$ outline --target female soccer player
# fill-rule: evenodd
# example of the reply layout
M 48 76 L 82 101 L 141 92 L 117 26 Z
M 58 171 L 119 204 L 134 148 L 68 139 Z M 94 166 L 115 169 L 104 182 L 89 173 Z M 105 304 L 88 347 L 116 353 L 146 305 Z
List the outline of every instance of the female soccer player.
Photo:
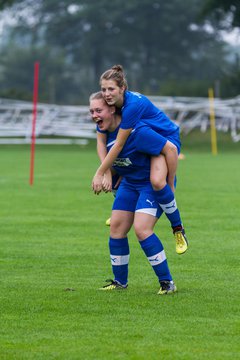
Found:
M 150 180 L 150 157 L 143 153 L 136 150 L 136 136 L 133 132 L 129 137 L 123 149 L 119 155 L 113 166 L 117 173 L 123 177 L 116 195 L 111 218 L 109 245 L 110 255 L 114 280 L 109 280 L 107 285 L 103 286 L 100 290 L 123 290 L 127 288 L 128 284 L 128 274 L 129 248 L 127 235 L 133 223 L 135 231 L 142 249 L 147 257 L 160 283 L 159 295 L 175 293 L 177 289 L 173 281 L 168 265 L 165 252 L 162 243 L 153 230 L 156 222 L 161 215 L 163 211 L 155 199 Z M 98 132 L 105 132 L 107 139 L 107 149 L 108 152 L 116 139 L 122 117 L 114 113 L 114 106 L 108 106 L 102 97 L 101 91 L 90 96 L 90 111 L 92 118 L 97 125 Z M 152 155 L 158 154 L 161 150 L 157 134 L 153 132 L 148 138 L 151 144 L 149 152 Z
M 159 138 L 159 142 L 162 146 L 161 154 L 151 157 L 151 167 L 150 180 L 157 200 L 171 223 L 176 242 L 176 253 L 181 254 L 187 250 L 188 244 L 182 224 L 174 195 L 174 184 L 180 147 L 179 127 L 174 123 L 146 97 L 141 94 L 128 91 L 128 85 L 121 65 L 115 65 L 109 70 L 103 73 L 100 80 L 102 94 L 108 105 L 121 109 L 122 117 L 117 137 L 115 142 L 108 154 L 106 148 L 106 134 L 98 135 L 98 152 L 102 162 L 95 175 L 92 184 L 93 190 L 97 193 L 103 189 L 109 191 L 111 187 L 111 177 L 109 170 L 118 155 L 123 148 L 126 141 L 132 131 L 137 133 L 139 142 L 138 147 L 139 151 L 146 152 L 149 146 L 147 134 L 152 134 L 153 131 L 158 133 Z M 176 213 L 179 217 L 176 224 Z

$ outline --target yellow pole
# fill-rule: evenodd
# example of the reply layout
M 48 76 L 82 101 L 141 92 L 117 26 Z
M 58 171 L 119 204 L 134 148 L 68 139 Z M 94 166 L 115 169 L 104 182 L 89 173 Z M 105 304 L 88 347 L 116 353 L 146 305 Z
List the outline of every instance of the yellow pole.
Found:
M 211 143 L 212 153 L 213 155 L 217 155 L 218 151 L 217 150 L 217 138 L 215 122 L 215 118 L 214 103 L 214 93 L 212 88 L 209 88 L 208 91 L 209 100 L 210 112 L 210 119 L 211 137 Z

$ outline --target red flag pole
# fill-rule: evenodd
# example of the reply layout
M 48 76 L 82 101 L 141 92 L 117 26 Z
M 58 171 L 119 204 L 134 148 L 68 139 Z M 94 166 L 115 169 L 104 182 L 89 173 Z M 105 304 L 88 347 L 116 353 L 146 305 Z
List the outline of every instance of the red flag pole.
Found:
M 39 72 L 39 62 L 35 62 L 34 65 L 34 79 L 33 98 L 33 105 L 32 122 L 32 126 L 31 145 L 31 152 L 30 171 L 30 177 L 29 181 L 30 185 L 33 185 L 34 173 L 34 167 L 35 147 L 35 143 L 36 137 L 35 132 L 36 126 L 37 112 L 38 92 Z

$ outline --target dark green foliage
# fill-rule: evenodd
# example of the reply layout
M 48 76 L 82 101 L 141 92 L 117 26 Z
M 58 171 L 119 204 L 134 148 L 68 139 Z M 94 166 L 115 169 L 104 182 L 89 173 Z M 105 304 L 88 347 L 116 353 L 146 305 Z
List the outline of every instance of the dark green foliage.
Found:
M 193 93 L 200 96 L 206 82 L 212 82 L 226 75 L 228 68 L 224 46 L 216 31 L 206 31 L 204 18 L 199 21 L 199 14 L 202 7 L 202 0 L 174 0 L 170 1 L 160 0 L 127 1 L 87 0 L 73 2 L 69 0 L 43 0 L 39 1 L 23 0 L 13 4 L 11 15 L 17 19 L 17 25 L 5 31 L 0 60 L 0 96 L 10 96 L 22 93 L 22 98 L 31 98 L 32 69 L 34 61 L 40 60 L 40 72 L 41 88 L 39 94 L 40 101 L 70 104 L 85 104 L 90 93 L 99 89 L 99 77 L 103 71 L 117 63 L 122 64 L 126 71 L 130 88 L 148 94 L 155 95 L 162 94 L 165 87 L 170 88 L 173 82 L 177 82 L 181 96 L 188 95 L 186 88 L 187 82 L 190 89 L 193 84 Z
M 222 27 L 227 28 L 232 27 L 232 28 L 236 27 L 240 27 L 240 4 L 239 0 L 205 0 L 202 10 L 202 17 L 206 16 L 211 15 L 215 18 Z
M 9 6 L 12 6 L 14 2 L 17 2 L 13 0 L 0 0 L 0 10 L 1 10 Z

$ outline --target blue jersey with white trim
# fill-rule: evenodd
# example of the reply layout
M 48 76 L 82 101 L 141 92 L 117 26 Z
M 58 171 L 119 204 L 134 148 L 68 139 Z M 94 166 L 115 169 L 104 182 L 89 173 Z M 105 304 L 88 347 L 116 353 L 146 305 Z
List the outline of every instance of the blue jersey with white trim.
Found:
M 169 118 L 164 112 L 159 109 L 145 96 L 139 93 L 129 91 L 125 91 L 124 96 L 124 102 L 122 108 L 122 119 L 120 124 L 120 128 L 125 129 L 135 128 L 142 122 L 163 136 L 167 138 L 171 136 L 175 132 L 179 130 L 179 126 L 169 119 Z
M 117 173 L 125 178 L 129 181 L 149 181 L 150 177 L 150 156 L 144 153 L 137 151 L 136 148 L 134 138 L 134 129 L 129 136 L 122 150 L 119 154 L 117 158 L 114 162 L 112 166 Z M 101 131 L 97 126 L 97 131 L 107 134 L 107 151 L 109 151 L 114 144 L 118 133 L 119 127 L 113 132 Z

